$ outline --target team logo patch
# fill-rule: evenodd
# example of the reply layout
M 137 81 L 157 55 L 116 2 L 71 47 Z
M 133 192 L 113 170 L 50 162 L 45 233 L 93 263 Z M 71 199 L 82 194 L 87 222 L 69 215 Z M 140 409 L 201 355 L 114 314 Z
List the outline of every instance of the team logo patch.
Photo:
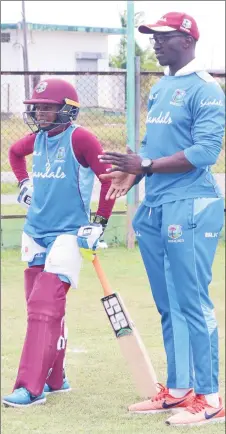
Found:
M 178 89 L 173 93 L 172 98 L 170 104 L 173 105 L 182 106 L 184 102 L 184 98 L 186 94 L 186 92 L 184 90 Z
M 36 89 L 34 90 L 38 93 L 41 93 L 45 91 L 48 85 L 48 83 L 44 81 L 45 82 L 40 82 Z
M 181 26 L 180 27 L 180 28 L 189 32 L 190 32 L 190 30 L 192 26 L 192 22 L 188 19 L 184 19 Z
M 59 160 L 61 160 L 65 158 L 65 149 L 64 147 L 60 147 L 57 153 L 56 159 Z
M 181 237 L 182 235 L 182 226 L 180 225 L 171 225 L 169 226 L 168 227 L 168 237 L 172 239 L 177 239 Z

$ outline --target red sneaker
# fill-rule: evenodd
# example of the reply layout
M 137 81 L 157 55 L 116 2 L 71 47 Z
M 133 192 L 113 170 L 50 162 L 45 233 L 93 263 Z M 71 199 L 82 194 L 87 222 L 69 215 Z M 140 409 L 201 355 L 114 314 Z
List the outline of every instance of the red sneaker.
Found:
M 128 407 L 129 412 L 142 414 L 151 413 L 153 414 L 171 411 L 177 409 L 178 411 L 183 410 L 188 407 L 188 405 L 192 403 L 192 400 L 194 396 L 194 393 L 192 389 L 183 397 L 179 398 L 175 398 L 169 394 L 169 389 L 160 384 L 157 384 L 160 390 L 154 398 L 141 402 L 132 405 Z
M 223 407 L 221 397 L 219 400 L 219 408 L 209 406 L 204 395 L 195 395 L 193 399 L 191 404 L 183 411 L 170 417 L 166 422 L 167 425 L 178 426 L 196 426 L 213 423 L 225 423 L 225 410 Z

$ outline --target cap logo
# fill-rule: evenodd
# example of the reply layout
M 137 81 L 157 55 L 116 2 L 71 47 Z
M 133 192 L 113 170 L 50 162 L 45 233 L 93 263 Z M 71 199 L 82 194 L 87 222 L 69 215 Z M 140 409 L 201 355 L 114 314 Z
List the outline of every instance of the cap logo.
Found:
M 188 19 L 184 19 L 181 25 L 181 28 L 189 31 L 190 30 L 192 26 L 192 22 Z
M 45 91 L 48 85 L 48 83 L 44 81 L 45 82 L 40 82 L 36 89 L 34 90 L 38 93 L 41 93 Z

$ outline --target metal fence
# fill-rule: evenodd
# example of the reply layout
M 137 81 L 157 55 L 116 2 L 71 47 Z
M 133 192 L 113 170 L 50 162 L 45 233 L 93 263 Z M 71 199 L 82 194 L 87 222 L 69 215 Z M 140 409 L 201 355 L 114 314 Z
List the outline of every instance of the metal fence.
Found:
M 25 80 L 29 80 L 30 94 L 40 79 L 44 79 L 54 75 L 71 82 L 77 89 L 81 105 L 81 108 L 77 122 L 91 131 L 96 135 L 102 144 L 105 150 L 115 150 L 124 151 L 126 144 L 126 72 L 53 72 L 38 71 L 26 73 L 20 72 L 1 72 L 1 164 L 2 194 L 12 193 L 16 185 L 16 180 L 9 165 L 8 156 L 8 150 L 11 144 L 22 137 L 29 132 L 29 128 L 24 124 L 22 116 L 24 109 L 23 101 L 25 98 Z M 159 72 L 139 72 L 136 78 L 137 86 L 137 99 L 136 110 L 139 116 L 137 140 L 141 140 L 145 130 L 145 124 L 148 96 L 151 87 L 160 77 L 163 74 Z M 217 164 L 213 167 L 213 171 L 220 176 L 225 173 L 225 147 L 224 145 Z M 210 73 L 220 82 L 223 88 L 225 87 L 225 74 L 218 72 Z M 31 157 L 28 157 L 28 170 L 31 171 Z

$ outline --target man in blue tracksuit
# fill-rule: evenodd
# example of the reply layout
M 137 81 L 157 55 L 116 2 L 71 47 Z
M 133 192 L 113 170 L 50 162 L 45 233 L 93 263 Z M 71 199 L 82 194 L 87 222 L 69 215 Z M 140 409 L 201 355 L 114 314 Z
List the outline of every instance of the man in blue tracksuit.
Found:
M 153 25 L 143 25 L 138 28 L 141 33 L 150 33 L 153 39 L 155 53 L 160 65 L 167 66 L 164 77 L 152 87 L 149 98 L 146 125 L 146 133 L 138 156 L 129 149 L 127 154 L 110 153 L 100 156 L 100 161 L 114 165 L 103 178 L 112 178 L 112 182 L 107 198 L 114 198 L 126 194 L 131 187 L 145 175 L 145 197 L 134 218 L 134 228 L 157 308 L 161 316 L 162 330 L 167 359 L 167 387 L 161 386 L 155 398 L 130 406 L 128 411 L 138 413 L 154 413 L 183 408 L 183 412 L 178 412 L 165 422 L 170 425 L 198 425 L 224 421 L 225 415 L 221 399 L 218 394 L 218 331 L 213 305 L 209 297 L 208 287 L 212 278 L 211 269 L 224 219 L 224 202 L 218 186 L 209 167 L 215 164 L 221 150 L 224 131 L 225 113 L 224 93 L 215 80 L 199 66 L 195 56 L 195 48 L 199 35 L 198 27 L 193 18 L 186 14 L 173 12 L 165 15 Z

